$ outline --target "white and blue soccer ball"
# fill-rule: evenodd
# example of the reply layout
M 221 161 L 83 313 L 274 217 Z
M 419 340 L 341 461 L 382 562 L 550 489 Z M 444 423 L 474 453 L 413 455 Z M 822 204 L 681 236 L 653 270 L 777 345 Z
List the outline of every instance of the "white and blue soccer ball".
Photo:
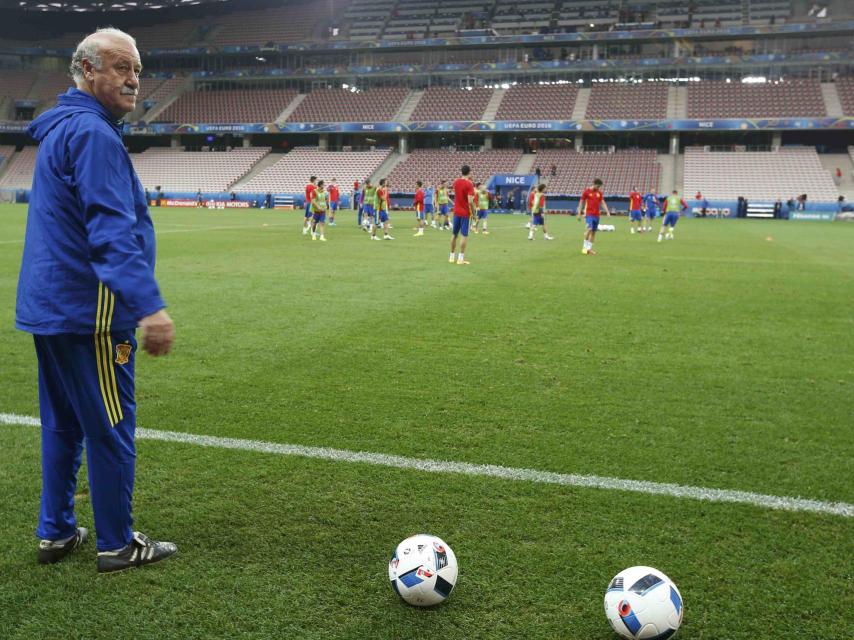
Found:
M 456 583 L 458 574 L 458 566 L 456 556 L 449 546 L 440 538 L 426 534 L 417 534 L 402 541 L 397 547 L 389 563 L 388 571 L 392 589 L 407 603 L 414 606 L 427 607 L 439 604 L 448 598 Z
M 633 640 L 663 640 L 675 634 L 682 622 L 684 609 L 681 595 L 675 584 L 663 573 L 653 568 L 645 566 L 635 566 L 618 573 L 611 581 L 605 594 L 604 603 L 605 613 L 612 628 L 621 637 Z

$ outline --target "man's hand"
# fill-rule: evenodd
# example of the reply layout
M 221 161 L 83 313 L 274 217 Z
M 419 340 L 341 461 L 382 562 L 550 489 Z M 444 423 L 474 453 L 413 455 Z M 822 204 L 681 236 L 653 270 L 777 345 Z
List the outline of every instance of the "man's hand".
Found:
M 153 356 L 167 355 L 170 351 L 174 340 L 174 325 L 168 313 L 163 309 L 141 319 L 139 325 L 142 330 L 142 349 Z

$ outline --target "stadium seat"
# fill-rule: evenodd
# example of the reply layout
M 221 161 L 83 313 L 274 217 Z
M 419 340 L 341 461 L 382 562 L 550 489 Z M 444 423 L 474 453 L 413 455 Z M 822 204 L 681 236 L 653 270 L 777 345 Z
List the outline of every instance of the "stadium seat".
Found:
M 166 191 L 194 192 L 200 189 L 207 192 L 219 192 L 229 190 L 234 183 L 247 174 L 256 163 L 270 152 L 269 147 L 257 147 L 239 148 L 229 151 L 191 152 L 180 149 L 154 147 L 141 153 L 131 154 L 133 165 L 144 187 L 150 190 L 159 185 Z
M 532 119 L 555 120 L 568 120 L 572 118 L 578 91 L 577 85 L 572 84 L 562 84 L 558 85 L 521 85 L 513 86 L 505 92 L 496 115 L 496 120 L 519 120 Z
M 444 149 L 416 149 L 403 161 L 394 168 L 389 177 L 392 185 L 392 189 L 407 192 L 415 190 L 415 181 L 420 180 L 427 186 L 435 185 L 442 179 L 451 181 L 459 175 L 460 167 L 465 164 L 469 165 L 472 171 L 471 176 L 475 182 L 488 180 L 492 175 L 513 173 L 522 156 L 522 150 L 510 149 L 475 151 L 456 151 Z
M 684 182 L 684 192 L 689 194 L 699 192 L 709 199 L 721 199 L 734 200 L 743 195 L 750 201 L 761 201 L 772 202 L 778 198 L 784 201 L 795 195 L 806 193 L 811 202 L 835 202 L 840 195 L 829 171 L 823 167 L 815 149 L 811 147 L 785 147 L 775 152 L 713 152 L 700 147 L 690 147 L 685 149 Z
M 390 87 L 373 89 L 356 93 L 343 89 L 316 90 L 307 95 L 288 118 L 288 122 L 375 122 L 391 120 L 398 111 L 409 93 L 409 89 L 402 87 Z
M 818 80 L 808 79 L 798 79 L 785 82 L 753 84 L 738 82 L 705 81 L 692 83 L 688 86 L 687 110 L 689 118 L 769 118 L 792 117 L 826 117 L 827 113 Z
M 440 87 L 430 87 L 423 94 L 410 119 L 414 121 L 449 120 L 481 120 L 493 93 L 493 89 L 476 88 L 469 90 L 460 88 Z
M 238 192 L 261 193 L 271 192 L 278 193 L 302 193 L 310 175 L 315 175 L 327 181 L 336 178 L 342 194 L 349 192 L 354 181 L 362 182 L 379 168 L 391 152 L 390 148 L 374 149 L 367 151 L 324 151 L 314 147 L 297 147 L 283 155 L 277 162 L 235 189 Z
M 550 194 L 577 195 L 590 185 L 595 178 L 603 179 L 603 190 L 604 194 L 625 196 L 634 188 L 643 192 L 652 191 L 657 192 L 660 185 L 661 168 L 655 150 L 629 150 L 612 152 L 580 152 L 570 149 L 543 149 L 538 152 L 534 167 L 539 168 Z M 551 175 L 554 165 L 556 176 Z

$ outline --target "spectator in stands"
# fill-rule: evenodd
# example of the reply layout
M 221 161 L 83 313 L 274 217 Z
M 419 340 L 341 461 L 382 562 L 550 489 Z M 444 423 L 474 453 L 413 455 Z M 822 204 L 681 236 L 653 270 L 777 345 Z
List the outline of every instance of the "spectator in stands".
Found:
M 550 174 L 552 177 L 556 177 L 557 175 L 557 168 L 555 164 L 552 164 L 550 168 Z
M 100 29 L 79 42 L 69 67 L 76 86 L 59 97 L 58 104 L 33 121 L 27 132 L 40 143 L 36 161 L 18 289 L 16 327 L 33 334 L 38 363 L 42 466 L 43 472 L 37 560 L 42 564 L 58 563 L 87 540 L 88 530 L 78 526 L 74 510 L 75 489 L 85 440 L 91 501 L 97 535 L 97 569 L 102 574 L 160 561 L 177 552 L 175 544 L 155 541 L 132 529 L 132 496 L 134 488 L 136 411 L 135 393 L 136 327 L 141 327 L 142 348 L 155 357 L 170 352 L 175 333 L 154 275 L 155 233 L 141 184 L 122 141 L 121 119 L 136 108 L 141 61 L 134 39 L 118 29 Z

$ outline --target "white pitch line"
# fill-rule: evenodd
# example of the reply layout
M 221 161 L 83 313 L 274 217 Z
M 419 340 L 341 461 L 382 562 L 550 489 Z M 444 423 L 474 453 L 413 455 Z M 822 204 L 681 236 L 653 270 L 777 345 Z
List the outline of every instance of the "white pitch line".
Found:
M 402 456 L 319 447 L 286 444 L 138 428 L 136 434 L 141 439 L 180 443 L 208 447 L 312 458 L 332 461 L 358 463 L 436 473 L 451 473 L 557 485 L 625 491 L 713 502 L 737 503 L 779 510 L 798 512 L 810 512 L 854 518 L 854 504 L 842 502 L 828 502 L 802 498 L 768 495 L 742 491 L 708 488 L 589 475 L 567 474 L 530 469 L 406 457 Z M 0 425 L 40 426 L 40 419 L 27 416 L 0 413 Z

